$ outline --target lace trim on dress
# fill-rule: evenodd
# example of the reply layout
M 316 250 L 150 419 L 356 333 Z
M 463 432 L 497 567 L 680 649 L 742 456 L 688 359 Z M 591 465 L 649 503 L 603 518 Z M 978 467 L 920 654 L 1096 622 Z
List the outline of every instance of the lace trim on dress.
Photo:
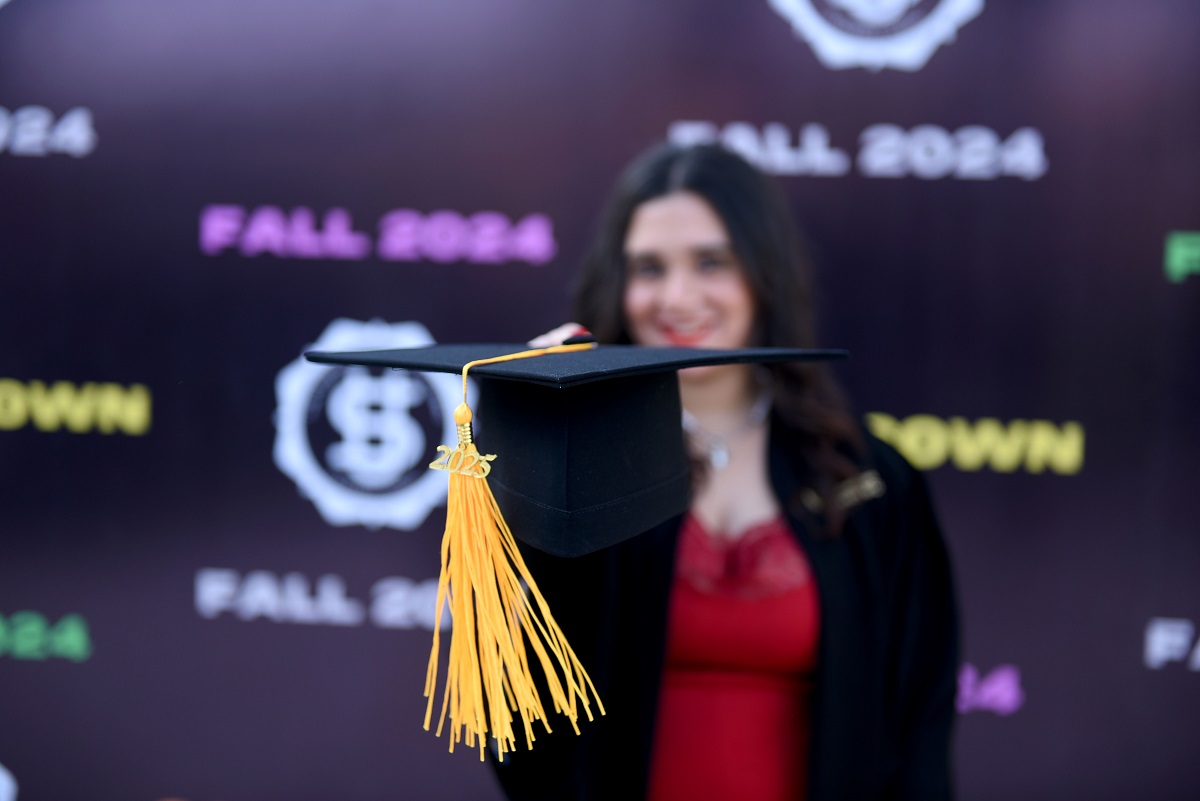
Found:
M 694 589 L 705 594 L 721 594 L 750 599 L 778 596 L 803 586 L 810 580 L 810 572 L 806 558 L 783 516 L 749 527 L 737 538 L 720 537 L 710 534 L 693 514 L 687 514 L 682 526 L 677 557 L 677 574 Z

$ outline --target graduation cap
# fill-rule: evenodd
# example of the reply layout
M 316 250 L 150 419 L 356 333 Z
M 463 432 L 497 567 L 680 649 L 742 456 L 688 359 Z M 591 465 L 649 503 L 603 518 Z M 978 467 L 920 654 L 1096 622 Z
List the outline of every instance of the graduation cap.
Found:
M 488 732 L 496 739 L 500 756 L 515 746 L 512 712 L 522 716 L 527 744 L 532 745 L 534 719 L 550 727 L 530 671 L 526 642 L 543 668 L 556 710 L 565 713 L 577 732 L 577 700 L 591 720 L 589 694 L 596 693 L 549 611 L 512 537 L 558 556 L 578 556 L 621 542 L 686 510 L 689 481 L 676 370 L 707 365 L 844 359 L 846 351 L 777 348 L 703 349 L 597 345 L 588 336 L 546 349 L 502 344 L 439 345 L 417 348 L 338 353 L 310 352 L 304 356 L 314 362 L 463 374 L 464 401 L 455 412 L 460 442 L 438 447 L 440 455 L 430 466 L 451 473 L 437 609 L 449 598 L 453 622 L 447 683 L 439 732 L 449 709 L 452 731 L 450 750 L 461 739 L 483 751 Z M 467 372 L 480 379 L 481 447 L 473 443 L 472 411 L 466 404 Z M 435 629 L 426 687 L 428 701 L 425 728 L 430 726 L 440 633 Z

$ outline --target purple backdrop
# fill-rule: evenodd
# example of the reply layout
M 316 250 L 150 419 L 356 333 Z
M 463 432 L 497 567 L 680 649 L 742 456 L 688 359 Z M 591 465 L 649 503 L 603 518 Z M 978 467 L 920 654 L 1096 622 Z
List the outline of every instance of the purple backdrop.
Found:
M 872 428 L 930 474 L 957 566 L 966 626 L 957 747 L 958 783 L 963 799 L 1197 799 L 1194 756 L 1200 743 L 1200 546 L 1194 514 L 1200 454 L 1200 6 L 1176 1 L 758 0 L 752 3 L 306 2 L 0 0 L 0 460 L 0 801 L 499 799 L 487 767 L 420 729 L 445 478 L 422 467 L 444 435 L 450 389 L 439 379 L 317 367 L 298 360 L 307 347 L 396 347 L 429 341 L 520 340 L 566 319 L 570 283 L 615 172 L 653 140 L 722 140 L 780 177 L 818 259 L 824 343 L 853 351 L 840 374 Z

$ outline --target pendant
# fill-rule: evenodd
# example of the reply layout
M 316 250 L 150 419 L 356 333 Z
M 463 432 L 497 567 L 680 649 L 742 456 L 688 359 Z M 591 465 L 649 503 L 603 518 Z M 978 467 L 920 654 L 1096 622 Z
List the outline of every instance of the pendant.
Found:
M 709 460 L 713 469 L 717 471 L 723 470 L 729 464 L 730 456 L 728 445 L 722 442 L 712 446 L 709 452 Z

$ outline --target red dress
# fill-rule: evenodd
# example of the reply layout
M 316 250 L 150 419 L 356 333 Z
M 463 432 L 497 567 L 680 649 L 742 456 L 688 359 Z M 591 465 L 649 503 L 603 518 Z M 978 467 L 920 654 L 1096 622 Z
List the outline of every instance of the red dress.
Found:
M 694 516 L 688 515 L 681 529 L 669 612 L 665 672 L 661 690 L 650 779 L 649 801 L 793 801 L 804 798 L 807 773 L 809 700 L 818 647 L 818 596 L 807 560 L 783 517 L 753 527 L 734 540 L 710 536 Z

